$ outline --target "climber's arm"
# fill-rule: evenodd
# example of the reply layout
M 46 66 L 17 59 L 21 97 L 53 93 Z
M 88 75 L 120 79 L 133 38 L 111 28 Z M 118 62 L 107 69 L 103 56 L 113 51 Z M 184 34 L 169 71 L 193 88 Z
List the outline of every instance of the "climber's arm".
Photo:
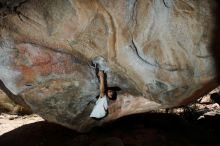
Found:
M 100 95 L 102 98 L 105 94 L 105 90 L 104 81 L 104 72 L 103 71 L 99 71 L 98 74 L 100 81 Z

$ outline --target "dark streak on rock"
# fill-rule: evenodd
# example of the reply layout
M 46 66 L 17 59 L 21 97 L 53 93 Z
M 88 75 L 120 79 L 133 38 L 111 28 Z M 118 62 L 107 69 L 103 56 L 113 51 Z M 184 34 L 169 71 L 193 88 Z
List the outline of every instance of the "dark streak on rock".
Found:
M 137 16 L 135 15 L 137 15 L 136 11 L 137 7 L 137 0 L 135 0 L 135 2 L 133 4 L 132 16 L 132 20 L 135 24 L 136 26 L 137 22 Z
M 209 55 L 197 55 L 195 56 L 202 59 L 206 59 L 212 56 Z
M 182 45 L 180 41 L 177 41 L 177 44 L 185 51 L 187 51 L 185 47 Z
M 139 55 L 138 50 L 135 44 L 133 39 L 131 40 L 132 42 L 130 46 L 131 49 L 135 51 L 135 52 L 138 57 L 139 58 L 145 63 L 155 67 L 159 67 L 159 65 L 157 64 L 153 64 L 149 62 L 144 59 Z
M 166 0 L 163 0 L 164 6 L 168 8 L 170 8 L 169 4 L 167 4 Z
M 160 81 L 158 81 L 156 79 L 155 83 L 156 81 L 156 86 L 162 90 L 167 90 L 168 88 L 168 86 L 164 83 Z
M 157 62 L 154 64 L 149 62 L 143 58 L 141 57 L 139 53 L 136 45 L 135 44 L 134 40 L 133 39 L 131 40 L 132 42 L 130 46 L 130 47 L 134 52 L 135 50 L 135 52 L 138 57 L 139 58 L 145 63 L 150 65 L 156 67 L 169 71 L 174 72 L 175 71 L 179 71 L 184 70 L 176 67 L 166 67 L 161 65 Z M 173 65 L 168 65 L 171 66 Z

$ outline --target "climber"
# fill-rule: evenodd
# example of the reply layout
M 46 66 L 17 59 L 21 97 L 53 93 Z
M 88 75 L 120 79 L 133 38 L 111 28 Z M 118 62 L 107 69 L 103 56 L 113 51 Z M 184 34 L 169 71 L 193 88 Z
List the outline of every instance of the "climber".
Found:
M 106 79 L 105 81 L 106 76 L 105 76 L 110 69 L 108 67 L 107 63 L 103 57 L 95 57 L 97 58 L 93 59 L 92 64 L 90 64 L 90 67 L 94 68 L 98 77 L 100 84 L 99 83 L 100 94 L 92 111 L 90 115 L 90 117 L 95 118 L 102 118 L 106 116 L 108 112 L 108 105 L 109 99 L 114 100 L 115 100 L 117 95 L 116 92 L 117 91 L 121 89 L 118 87 L 107 87 L 106 89 L 107 83 Z
M 105 88 L 105 76 L 104 71 L 98 71 L 98 75 L 100 82 L 99 89 L 100 87 L 100 94 L 98 100 L 97 99 L 96 104 L 93 109 L 93 110 L 90 115 L 90 117 L 95 118 L 102 118 L 106 116 L 107 115 L 108 107 L 108 99 L 115 99 L 116 93 L 117 92 L 111 89 L 113 88 L 107 88 L 107 91 Z

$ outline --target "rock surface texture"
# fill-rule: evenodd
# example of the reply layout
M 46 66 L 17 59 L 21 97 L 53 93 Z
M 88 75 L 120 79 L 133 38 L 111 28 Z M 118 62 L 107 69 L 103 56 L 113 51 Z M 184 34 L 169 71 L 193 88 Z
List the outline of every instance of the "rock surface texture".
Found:
M 20 107 L 17 105 L 9 98 L 8 97 L 1 89 L 0 91 L 0 113 L 3 112 L 9 112 L 9 111 L 13 113 L 15 111 Z
M 0 10 L 0 78 L 8 89 L 15 95 L 22 97 L 31 109 L 45 119 L 80 131 L 86 131 L 92 127 L 118 118 L 126 115 L 150 111 L 163 107 L 171 107 L 186 103 L 208 92 L 217 86 L 214 61 L 210 50 L 210 46 L 215 26 L 215 17 L 214 12 L 216 8 L 215 1 L 205 0 L 200 1 L 192 0 L 46 0 L 2 0 Z M 109 107 L 109 113 L 107 117 L 98 121 L 88 118 L 95 102 L 95 98 L 99 93 L 99 83 L 94 69 L 88 66 L 89 62 L 100 55 L 106 59 L 109 70 L 107 74 L 107 80 L 108 86 L 121 88 L 115 101 L 111 101 Z

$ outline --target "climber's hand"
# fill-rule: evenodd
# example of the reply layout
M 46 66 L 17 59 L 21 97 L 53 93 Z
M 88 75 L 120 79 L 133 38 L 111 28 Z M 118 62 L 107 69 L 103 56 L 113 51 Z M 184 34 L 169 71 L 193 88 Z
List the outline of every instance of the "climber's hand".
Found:
M 104 78 L 104 72 L 103 71 L 99 71 L 98 74 L 98 75 L 100 78 Z

